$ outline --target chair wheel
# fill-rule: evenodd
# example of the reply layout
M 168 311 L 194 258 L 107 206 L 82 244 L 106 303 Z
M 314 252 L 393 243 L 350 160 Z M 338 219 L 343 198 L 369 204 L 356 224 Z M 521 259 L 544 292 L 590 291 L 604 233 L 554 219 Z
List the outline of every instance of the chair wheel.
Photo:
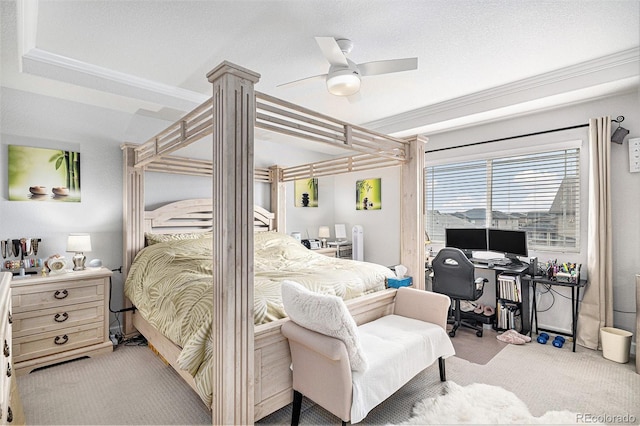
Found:
M 455 337 L 456 332 L 455 331 L 451 331 L 448 333 L 450 337 Z
M 483 336 L 483 332 L 481 331 L 477 331 L 476 333 L 477 337 L 481 337 Z

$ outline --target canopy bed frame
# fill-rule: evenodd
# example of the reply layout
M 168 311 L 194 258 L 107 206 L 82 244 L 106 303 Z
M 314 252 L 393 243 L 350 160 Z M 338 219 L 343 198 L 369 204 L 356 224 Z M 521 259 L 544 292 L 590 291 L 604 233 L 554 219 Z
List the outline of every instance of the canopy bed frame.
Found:
M 419 136 L 406 139 L 395 138 L 352 125 L 255 91 L 259 74 L 225 61 L 206 75 L 213 86 L 213 97 L 142 145 L 123 144 L 124 176 L 124 263 L 123 271 L 126 277 L 135 255 L 144 247 L 144 232 L 172 232 L 183 227 L 211 229 L 215 237 L 213 241 L 214 282 L 212 343 L 213 351 L 213 385 L 212 424 L 248 424 L 288 404 L 292 399 L 289 348 L 279 329 L 286 319 L 254 327 L 252 319 L 253 269 L 253 237 L 256 221 L 253 199 L 253 181 L 271 183 L 271 206 L 273 217 L 266 211 L 267 228 L 285 232 L 285 204 L 284 183 L 293 180 L 395 166 L 401 166 L 401 263 L 407 266 L 417 288 L 424 289 L 424 238 L 422 174 L 426 139 Z M 276 166 L 254 170 L 254 128 L 262 129 L 350 150 L 352 154 L 346 157 L 286 168 Z M 200 200 L 195 204 L 188 202 L 145 214 L 144 195 L 144 171 L 211 176 L 213 189 L 211 200 Z M 358 323 L 367 322 L 391 312 L 396 290 L 386 290 L 348 301 L 349 309 Z M 171 365 L 180 349 L 147 324 L 138 315 L 127 313 L 126 332 L 136 327 Z M 172 155 L 175 151 L 211 134 L 213 162 L 183 158 Z M 193 378 L 173 365 L 192 387 Z

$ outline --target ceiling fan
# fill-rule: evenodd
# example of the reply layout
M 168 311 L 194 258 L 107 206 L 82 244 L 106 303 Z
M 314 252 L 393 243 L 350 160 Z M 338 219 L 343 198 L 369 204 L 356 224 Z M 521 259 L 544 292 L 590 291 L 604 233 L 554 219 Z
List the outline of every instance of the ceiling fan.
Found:
M 328 91 L 334 95 L 347 97 L 359 93 L 362 77 L 412 70 L 417 69 L 417 58 L 408 58 L 367 62 L 357 64 L 347 58 L 353 47 L 353 41 L 346 39 L 336 39 L 332 37 L 314 37 L 330 66 L 329 71 L 325 74 L 318 75 L 297 80 L 279 85 L 278 87 L 312 79 L 325 78 Z

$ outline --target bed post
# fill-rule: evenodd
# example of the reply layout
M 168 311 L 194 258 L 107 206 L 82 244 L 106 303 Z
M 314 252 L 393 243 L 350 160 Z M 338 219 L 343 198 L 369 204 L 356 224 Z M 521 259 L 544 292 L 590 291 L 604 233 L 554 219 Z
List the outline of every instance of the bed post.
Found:
M 402 185 L 401 222 L 401 257 L 400 262 L 408 268 L 408 274 L 413 277 L 413 286 L 419 289 L 425 289 L 425 269 L 424 206 L 423 178 L 424 160 L 424 154 L 427 138 L 417 135 L 407 140 L 410 144 L 408 150 L 409 160 L 402 165 L 401 179 Z
M 282 167 L 275 165 L 270 167 L 271 175 L 271 190 L 270 209 L 275 215 L 274 224 L 275 230 L 282 233 L 286 233 L 286 189 L 285 184 L 282 180 Z
M 128 274 L 129 269 L 136 255 L 144 246 L 144 170 L 134 167 L 135 163 L 135 152 L 134 145 L 128 144 L 123 144 L 121 148 L 123 152 L 123 189 L 123 256 L 122 275 L 125 280 Z M 136 331 L 133 327 L 131 318 L 132 312 L 127 310 L 124 317 L 124 334 L 128 335 Z M 125 308 L 132 305 L 125 296 L 124 302 Z
M 212 413 L 212 424 L 252 424 L 254 420 L 254 357 L 253 282 L 254 278 L 253 261 L 253 231 L 254 132 L 256 109 L 254 85 L 259 79 L 259 74 L 224 61 L 206 76 L 213 86 L 213 207 L 213 262 L 214 266 L 213 283 L 213 326 L 211 335 L 213 352 L 212 384 L 213 388 Z

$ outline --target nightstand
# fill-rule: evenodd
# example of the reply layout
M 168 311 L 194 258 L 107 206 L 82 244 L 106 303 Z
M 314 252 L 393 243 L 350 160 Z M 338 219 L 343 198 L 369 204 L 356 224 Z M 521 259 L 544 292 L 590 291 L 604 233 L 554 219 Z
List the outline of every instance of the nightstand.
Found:
M 96 270 L 84 270 L 46 276 L 35 276 L 24 278 L 15 278 L 11 281 L 13 320 L 13 359 L 18 375 L 30 372 L 33 369 L 77 358 L 111 352 L 113 347 L 109 337 L 109 312 L 108 308 L 109 280 L 112 272 L 104 267 Z
M 327 248 L 313 249 L 311 250 L 316 253 L 322 254 L 329 257 L 337 257 L 337 249 L 334 247 L 325 247 Z
M 348 241 L 331 241 L 327 243 L 329 247 L 333 247 L 337 249 L 337 253 L 336 257 L 343 258 L 352 259 L 352 243 Z

